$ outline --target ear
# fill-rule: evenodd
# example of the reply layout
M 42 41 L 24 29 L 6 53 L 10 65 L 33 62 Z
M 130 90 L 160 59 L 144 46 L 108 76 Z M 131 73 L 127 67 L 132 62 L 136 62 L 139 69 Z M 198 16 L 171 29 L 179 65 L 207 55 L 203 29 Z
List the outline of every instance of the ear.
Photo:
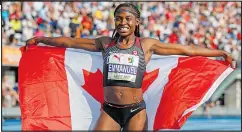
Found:
M 136 18 L 136 25 L 137 27 L 140 23 L 140 18 Z

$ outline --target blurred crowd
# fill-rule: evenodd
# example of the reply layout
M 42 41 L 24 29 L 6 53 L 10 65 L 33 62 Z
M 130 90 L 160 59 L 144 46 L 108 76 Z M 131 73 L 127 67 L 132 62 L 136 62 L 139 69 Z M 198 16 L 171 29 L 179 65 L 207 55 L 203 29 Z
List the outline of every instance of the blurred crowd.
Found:
M 219 49 L 224 50 L 230 53 L 237 64 L 241 65 L 241 2 L 131 2 L 136 4 L 141 13 L 141 17 L 140 32 L 142 37 L 150 37 L 158 39 L 162 42 L 170 44 L 175 43 L 186 45 L 193 45 L 215 49 Z M 3 2 L 2 7 L 2 45 L 6 45 L 18 47 L 26 44 L 25 41 L 35 36 L 57 37 L 60 36 L 91 38 L 101 36 L 111 36 L 115 27 L 114 26 L 114 10 L 121 2 Z
M 141 12 L 141 21 L 140 30 L 141 36 L 156 38 L 165 43 L 178 43 L 186 45 L 191 44 L 214 49 L 221 49 L 231 53 L 233 57 L 236 61 L 240 61 L 241 41 L 241 2 L 132 2 L 135 3 Z M 114 8 L 122 2 L 4 2 L 2 10 L 2 41 L 3 45 L 10 45 L 14 46 L 23 45 L 26 40 L 34 36 L 42 36 L 55 37 L 65 35 L 63 36 L 78 37 L 96 37 L 104 35 L 111 36 L 114 28 Z

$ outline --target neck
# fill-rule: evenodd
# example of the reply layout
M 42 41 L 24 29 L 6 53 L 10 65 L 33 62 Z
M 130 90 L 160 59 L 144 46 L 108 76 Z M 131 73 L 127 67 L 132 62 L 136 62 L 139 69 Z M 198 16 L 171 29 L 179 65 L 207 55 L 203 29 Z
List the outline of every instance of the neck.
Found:
M 132 35 L 125 37 L 120 36 L 118 39 L 118 43 L 121 44 L 125 45 L 129 45 L 129 44 L 134 42 L 136 37 L 133 33 Z

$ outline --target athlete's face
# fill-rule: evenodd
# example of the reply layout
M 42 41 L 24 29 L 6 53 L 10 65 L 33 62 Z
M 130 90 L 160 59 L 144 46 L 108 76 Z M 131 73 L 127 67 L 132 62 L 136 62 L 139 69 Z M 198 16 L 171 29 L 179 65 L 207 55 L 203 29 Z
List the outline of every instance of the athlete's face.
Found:
M 121 36 L 125 37 L 130 35 L 134 34 L 136 26 L 139 24 L 139 19 L 133 14 L 129 12 L 128 11 L 130 11 L 135 12 L 134 9 L 132 9 L 128 7 L 121 7 L 120 9 L 123 11 L 117 11 L 115 15 L 115 27 L 117 31 L 120 35 Z M 127 11 L 124 10 L 129 10 Z

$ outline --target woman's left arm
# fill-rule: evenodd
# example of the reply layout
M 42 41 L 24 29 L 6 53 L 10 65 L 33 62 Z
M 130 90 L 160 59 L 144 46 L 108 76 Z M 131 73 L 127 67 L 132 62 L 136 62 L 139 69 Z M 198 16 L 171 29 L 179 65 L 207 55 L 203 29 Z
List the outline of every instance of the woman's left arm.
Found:
M 153 40 L 154 43 L 151 48 L 151 51 L 153 51 L 153 53 L 160 55 L 178 55 L 195 56 L 213 57 L 223 57 L 232 67 L 232 58 L 229 53 L 226 52 L 222 50 L 217 50 L 205 48 L 200 47 L 196 46 L 187 45 L 175 44 L 164 44 L 157 40 L 156 42 Z

